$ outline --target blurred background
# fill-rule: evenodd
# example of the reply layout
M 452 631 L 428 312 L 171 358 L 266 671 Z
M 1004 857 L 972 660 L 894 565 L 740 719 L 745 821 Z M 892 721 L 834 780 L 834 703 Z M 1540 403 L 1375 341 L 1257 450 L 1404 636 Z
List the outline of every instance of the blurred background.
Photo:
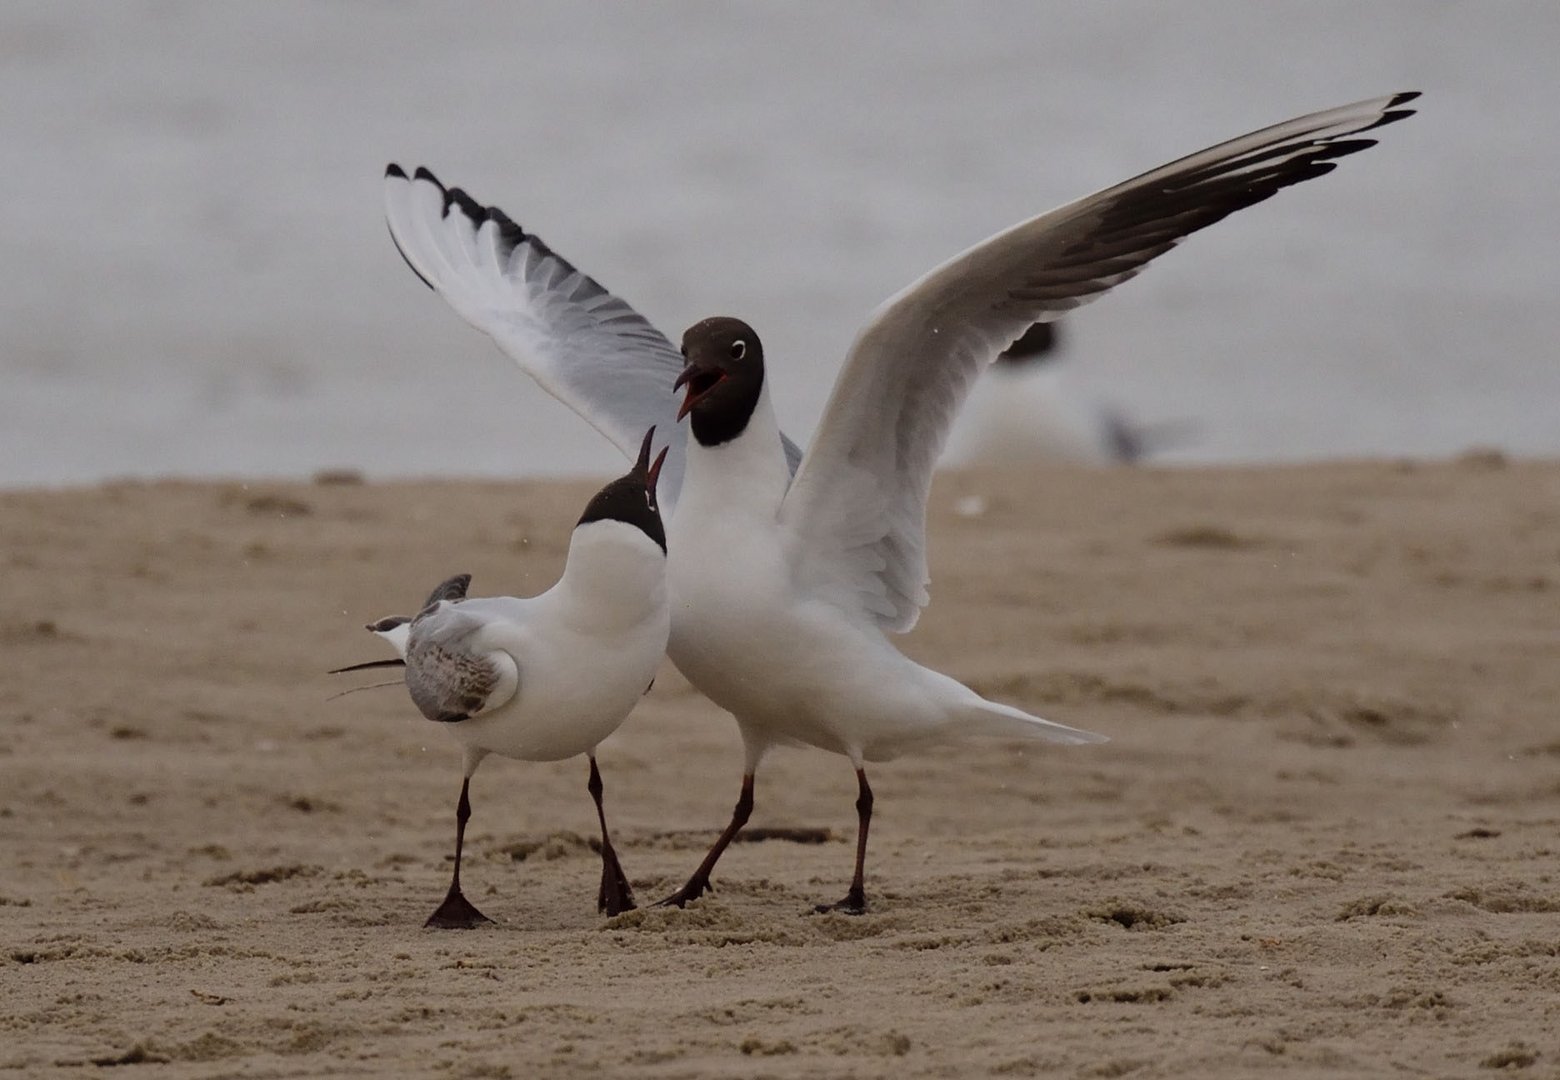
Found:
M 415 280 L 396 255 L 381 219 L 380 182 L 385 163 L 424 164 L 510 215 L 678 338 L 684 325 L 714 312 L 744 316 L 764 337 L 782 423 L 800 440 L 810 434 L 853 333 L 874 305 L 946 257 L 1010 224 L 1201 147 L 1304 112 L 1402 89 L 1423 89 L 1422 112 L 1332 174 L 1214 227 L 1066 324 L 1066 362 L 1076 391 L 1142 419 L 1192 425 L 1165 461 L 1246 462 L 1368 455 L 1448 455 L 1476 445 L 1532 456 L 1560 454 L 1560 369 L 1554 347 L 1560 276 L 1560 82 L 1553 73 L 1560 9 L 1555 3 L 1281 2 L 650 4 L 97 3 L 9 0 L 0 11 L 0 141 L 6 160 L 0 234 L 0 485 L 58 484 L 147 475 L 305 476 L 324 468 L 358 468 L 369 476 L 573 474 L 617 469 L 616 454 Z

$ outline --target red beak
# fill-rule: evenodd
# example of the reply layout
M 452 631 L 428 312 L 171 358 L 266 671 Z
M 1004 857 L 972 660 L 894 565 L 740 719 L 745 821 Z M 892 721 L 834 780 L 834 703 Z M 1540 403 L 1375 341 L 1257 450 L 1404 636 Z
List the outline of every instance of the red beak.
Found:
M 676 418 L 679 422 L 688 414 L 697 402 L 725 377 L 726 373 L 718 368 L 707 368 L 699 366 L 696 362 L 690 362 L 682 371 L 673 384 L 673 390 L 688 386 L 688 392 L 680 406 Z M 701 390 L 694 385 L 694 379 L 704 375 L 713 375 L 715 379 Z
M 681 372 L 675 381 L 672 388 L 674 392 L 688 384 L 697 370 L 694 364 L 689 363 Z M 694 404 L 694 395 L 691 388 L 680 404 L 676 419 L 679 422 L 684 419 Z
M 645 433 L 633 472 L 643 476 L 647 491 L 653 504 L 660 471 L 670 447 L 664 448 L 651 463 L 650 454 L 655 427 L 653 426 Z
M 652 502 L 654 502 L 659 475 L 663 464 L 669 451 L 669 447 L 662 449 L 649 469 L 646 482 L 646 487 Z

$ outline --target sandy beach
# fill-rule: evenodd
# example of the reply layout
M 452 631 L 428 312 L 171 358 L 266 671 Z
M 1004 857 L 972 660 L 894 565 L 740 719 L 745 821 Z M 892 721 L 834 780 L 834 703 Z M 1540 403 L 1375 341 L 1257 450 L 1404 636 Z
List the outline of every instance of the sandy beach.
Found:
M 102 1065 L 151 1066 L 153 1076 L 1189 1076 L 1560 1075 L 1560 724 L 1560 465 L 1473 454 L 1451 462 L 1338 464 L 1283 468 L 955 473 L 939 478 L 932 505 L 933 602 L 906 650 L 997 698 L 1113 737 L 1104 747 L 1036 748 L 989 742 L 878 766 L 867 916 L 808 915 L 848 881 L 855 784 L 846 760 L 816 751 L 779 753 L 760 772 L 754 824 L 800 834 L 736 845 L 719 868 L 716 893 L 693 906 L 599 917 L 584 760 L 537 766 L 491 758 L 474 780 L 466 890 L 500 925 L 467 933 L 422 929 L 447 880 L 459 772 L 455 746 L 394 687 L 348 695 L 325 669 L 381 655 L 363 622 L 410 608 L 442 576 L 469 570 L 479 592 L 534 593 L 552 582 L 589 483 L 135 483 L 0 495 L 6 665 L 0 753 L 0 1074 L 100 1074 Z M 680 883 L 730 812 L 741 762 L 736 728 L 669 667 L 601 757 L 617 845 L 642 903 Z

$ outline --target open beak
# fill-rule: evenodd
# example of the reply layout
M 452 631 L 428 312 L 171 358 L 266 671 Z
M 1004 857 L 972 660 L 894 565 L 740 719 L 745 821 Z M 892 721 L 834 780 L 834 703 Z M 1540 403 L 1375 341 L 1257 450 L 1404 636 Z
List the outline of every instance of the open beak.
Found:
M 720 369 L 704 367 L 692 360 L 679 375 L 673 385 L 673 391 L 686 386 L 687 392 L 677 414 L 677 420 L 681 421 L 699 401 L 726 377 L 726 373 Z
M 646 486 L 652 507 L 656 505 L 656 489 L 661 469 L 669 451 L 669 446 L 662 449 L 648 471 Z
M 655 428 L 652 424 L 643 437 L 640 449 L 632 470 L 633 473 L 642 476 L 648 476 L 651 461 L 650 454 Z
M 655 504 L 656 487 L 661 469 L 670 447 L 662 449 L 651 463 L 650 454 L 655 429 L 653 425 L 644 436 L 638 456 L 632 472 L 643 478 L 651 504 Z

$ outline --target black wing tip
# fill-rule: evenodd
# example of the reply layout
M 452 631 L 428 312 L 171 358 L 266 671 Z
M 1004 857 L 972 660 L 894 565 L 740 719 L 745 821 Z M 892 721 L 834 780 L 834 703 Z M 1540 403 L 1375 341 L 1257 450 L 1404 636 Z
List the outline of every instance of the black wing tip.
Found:
M 522 243 L 534 239 L 498 206 L 488 206 L 485 210 L 486 220 L 492 222 L 499 231 L 500 237 L 511 251 Z
M 579 275 L 582 285 L 595 295 L 610 295 L 609 291 L 593 278 L 580 272 L 570 261 L 556 252 L 543 240 L 533 232 L 528 232 L 499 207 L 489 206 L 482 209 L 484 217 L 476 219 L 475 224 L 480 226 L 484 219 L 493 223 L 498 228 L 506 255 L 523 244 L 534 250 L 539 257 L 553 260 L 569 274 Z
M 462 573 L 453 576 L 440 583 L 429 595 L 424 605 L 423 610 L 433 606 L 444 600 L 456 601 L 465 599 L 473 576 L 469 573 Z
M 400 243 L 393 228 L 389 228 L 390 235 L 397 252 L 409 268 L 420 281 L 431 290 L 437 291 L 434 285 L 417 267 Z M 415 181 L 425 180 L 433 184 L 442 194 L 445 189 L 432 172 L 423 166 L 418 166 L 410 180 Z M 384 178 L 407 181 L 409 176 L 398 163 L 392 162 L 386 166 Z
M 435 186 L 443 197 L 445 215 L 449 213 L 451 207 L 458 207 L 476 228 L 488 221 L 493 221 L 498 227 L 501 234 L 513 247 L 532 237 L 501 209 L 495 206 L 485 206 L 460 187 L 446 188 L 433 172 L 425 166 L 418 166 L 410 178 L 415 181 L 425 181 Z M 386 166 L 385 177 L 403 180 L 408 179 L 406 171 L 397 163 L 393 162 Z
M 1310 161 L 1322 161 L 1344 157 L 1364 150 L 1377 145 L 1377 140 L 1368 138 L 1350 138 L 1325 143 L 1308 155 Z
M 447 190 L 445 194 L 445 214 L 449 213 L 451 207 L 458 207 L 471 226 L 478 229 L 490 222 L 497 228 L 506 255 L 523 243 L 530 242 L 540 244 L 533 235 L 529 234 L 499 207 L 483 205 L 461 188 L 455 187 Z M 543 254 L 552 254 L 544 248 Z
M 556 252 L 534 233 L 528 232 L 499 207 L 483 205 L 459 187 L 446 188 L 430 170 L 419 165 L 412 176 L 413 181 L 424 180 L 432 184 L 441 192 L 444 202 L 444 213 L 447 218 L 452 207 L 457 207 L 473 228 L 479 229 L 490 221 L 497 229 L 506 255 L 523 244 L 533 248 L 540 257 L 555 260 L 567 273 L 580 275 L 580 284 L 596 294 L 610 295 L 609 291 L 593 278 L 583 274 L 571 263 Z M 422 282 L 432 289 L 438 290 L 415 266 L 395 238 L 393 229 L 391 235 L 402 258 Z M 405 172 L 398 164 L 392 163 L 386 169 L 386 177 L 405 178 Z
M 445 190 L 445 210 L 446 216 L 452 207 L 458 207 L 463 214 L 476 226 L 480 226 L 487 218 L 487 208 L 479 203 L 460 187 L 454 187 Z
M 1376 121 L 1363 130 L 1371 130 L 1389 125 L 1398 122 L 1416 114 L 1417 110 L 1412 108 L 1400 108 L 1407 103 L 1413 101 L 1421 96 L 1421 91 L 1406 91 L 1393 95 L 1388 101 L 1386 107 Z
M 446 188 L 429 169 L 419 166 L 414 179 L 425 180 L 435 185 L 443 195 L 445 216 L 449 214 L 452 207 L 458 209 L 475 229 L 488 222 L 494 223 L 510 251 L 524 242 L 536 239 L 520 226 L 499 207 L 484 205 L 459 186 Z

